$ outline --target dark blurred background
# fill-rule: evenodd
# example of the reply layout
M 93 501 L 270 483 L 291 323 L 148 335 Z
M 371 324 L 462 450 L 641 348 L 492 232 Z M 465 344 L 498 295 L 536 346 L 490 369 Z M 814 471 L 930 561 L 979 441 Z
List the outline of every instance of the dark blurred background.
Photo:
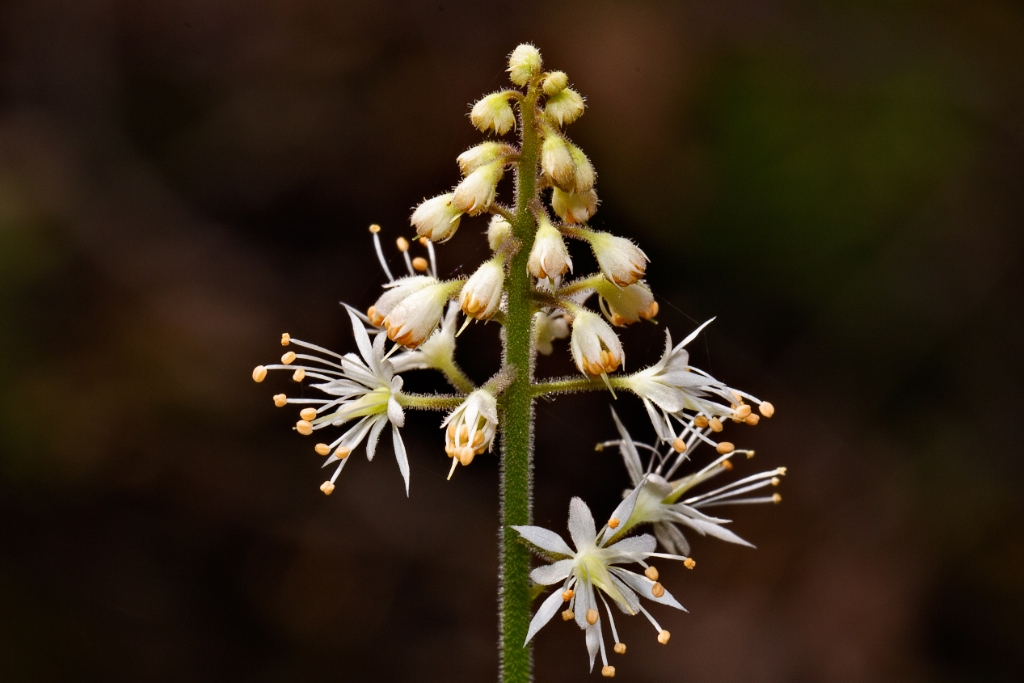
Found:
M 569 130 L 600 171 L 598 226 L 636 239 L 653 257 L 648 278 L 661 297 L 660 327 L 636 326 L 623 334 L 631 369 L 657 358 L 666 324 L 680 338 L 706 317 L 719 316 L 693 348 L 695 363 L 777 405 L 777 417 L 729 435 L 759 453 L 740 473 L 786 464 L 783 505 L 736 510 L 734 528 L 759 550 L 695 539 L 696 571 L 664 566 L 665 581 L 691 614 L 656 612 L 674 637 L 664 648 L 641 619 L 619 621 L 630 652 L 616 662 L 620 677 L 639 681 L 1016 681 L 1024 678 L 1024 468 L 1015 441 L 1022 399 L 1021 320 L 1024 195 L 1024 7 L 1013 2 L 801 2 L 459 3 L 185 0 L 177 2 L 9 0 L 0 6 L 0 674 L 4 681 L 493 680 L 496 671 L 497 457 L 482 457 L 448 481 L 438 414 L 413 414 L 405 431 L 412 467 L 412 496 L 407 500 L 388 444 L 371 464 L 359 453 L 330 499 L 319 493 L 320 459 L 269 397 L 290 384 L 284 375 L 253 385 L 250 370 L 279 356 L 281 331 L 344 351 L 354 348 L 339 299 L 366 308 L 383 283 L 366 228 L 377 221 L 388 239 L 409 234 L 409 208 L 457 182 L 456 154 L 480 139 L 467 120 L 468 103 L 505 84 L 505 55 L 527 39 L 588 98 L 588 113 Z M 563 531 L 570 496 L 584 496 L 599 517 L 612 509 L 626 480 L 616 453 L 594 453 L 594 442 L 612 437 L 605 394 L 542 404 L 537 422 L 536 521 Z M 537 640 L 537 681 L 586 679 L 586 652 L 580 631 L 556 620 Z M 487 252 L 480 218 L 439 250 L 442 274 L 473 270 Z M 496 326 L 476 325 L 463 336 L 461 358 L 477 381 L 496 370 Z M 615 406 L 639 439 L 652 434 L 637 400 L 621 396 Z M 565 341 L 539 373 L 569 372 Z

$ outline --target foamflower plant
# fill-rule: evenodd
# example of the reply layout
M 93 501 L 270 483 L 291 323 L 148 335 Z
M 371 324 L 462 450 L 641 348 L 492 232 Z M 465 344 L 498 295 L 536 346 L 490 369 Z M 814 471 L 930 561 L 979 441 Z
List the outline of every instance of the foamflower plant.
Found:
M 373 298 L 345 308 L 356 351 L 335 352 L 284 333 L 281 362 L 256 366 L 251 377 L 260 384 L 274 373 L 289 387 L 274 389 L 273 405 L 298 410 L 293 431 L 310 441 L 322 467 L 334 468 L 319 490 L 346 495 L 340 472 L 360 447 L 372 461 L 386 429 L 407 497 L 412 494 L 411 471 L 420 462 L 449 458 L 449 485 L 457 489 L 472 482 L 453 473 L 483 458 L 500 457 L 499 588 L 500 679 L 505 683 L 532 681 L 532 642 L 557 613 L 581 629 L 592 670 L 599 655 L 604 677 L 616 675 L 604 641 L 607 625 L 614 655 L 627 652 L 613 614 L 642 615 L 654 626 L 658 642 L 668 646 L 670 636 L 644 603 L 676 608 L 661 618 L 675 621 L 682 606 L 663 585 L 652 558 L 675 560 L 692 570 L 689 535 L 748 545 L 713 508 L 722 505 L 779 502 L 774 488 L 786 470 L 778 467 L 741 478 L 725 477 L 739 456 L 751 457 L 754 451 L 736 447 L 722 431 L 753 426 L 774 414 L 775 407 L 692 366 L 687 347 L 705 328 L 701 325 L 675 346 L 667 329 L 661 358 L 630 357 L 630 373 L 619 331 L 630 325 L 652 330 L 662 309 L 645 276 L 654 262 L 632 239 L 588 225 L 600 205 L 595 165 L 566 129 L 586 112 L 586 101 L 563 70 L 546 70 L 538 48 L 523 43 L 508 56 L 510 86 L 485 95 L 470 106 L 469 119 L 485 138 L 456 156 L 450 187 L 433 187 L 411 212 L 410 224 L 393 238 L 397 253 L 385 249 L 381 226 L 371 225 L 369 239 L 382 271 L 381 289 Z M 600 529 L 583 499 L 572 498 L 569 517 L 570 545 L 557 533 L 532 525 L 534 449 L 559 458 L 560 443 L 534 442 L 534 414 L 539 399 L 586 391 L 606 392 L 614 400 L 641 401 L 656 437 L 650 445 L 633 440 L 613 411 L 618 438 L 598 443 L 599 449 L 618 446 L 628 475 L 624 497 Z M 502 352 L 493 377 L 470 377 L 459 364 L 460 333 L 471 323 L 500 335 Z M 472 237 L 486 231 L 487 248 L 480 263 L 440 268 L 437 246 L 465 235 L 467 223 Z M 409 452 L 403 435 L 409 410 L 438 411 L 436 447 Z M 578 372 L 566 377 L 536 378 L 536 356 L 566 353 Z M 438 394 L 407 391 L 406 375 L 437 372 L 450 388 Z M 598 270 L 588 274 L 574 273 L 574 265 L 592 262 L 583 252 L 591 251 Z M 513 196 L 502 197 L 498 186 L 511 174 Z M 697 467 L 698 453 L 713 453 L 712 458 Z M 532 569 L 532 552 L 548 562 Z M 534 604 L 549 585 L 555 590 Z M 587 466 L 605 467 L 598 457 Z

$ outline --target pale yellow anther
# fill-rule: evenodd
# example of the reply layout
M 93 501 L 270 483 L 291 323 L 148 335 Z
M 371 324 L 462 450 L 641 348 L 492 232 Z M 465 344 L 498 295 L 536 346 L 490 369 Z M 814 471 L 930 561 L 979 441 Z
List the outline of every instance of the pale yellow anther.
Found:
M 708 426 L 709 422 L 707 417 L 703 415 L 699 415 L 694 418 L 693 422 L 696 427 L 700 428 L 704 428 Z
M 569 621 L 575 618 L 575 613 L 571 610 L 566 610 L 561 613 L 561 615 L 564 621 Z
M 746 419 L 751 413 L 751 409 L 749 405 L 745 404 L 741 404 L 735 411 L 735 417 L 741 420 Z
M 782 498 L 780 494 L 776 493 L 772 495 L 772 501 L 773 503 L 777 503 L 781 502 Z
M 665 590 L 662 584 L 656 582 L 651 586 L 651 591 L 652 595 L 656 598 L 661 598 L 665 594 Z
M 453 443 L 446 443 L 445 447 L 445 451 L 448 457 L 453 457 L 455 452 L 456 448 Z
M 429 263 L 426 258 L 421 257 L 417 257 L 412 259 L 412 265 L 414 270 L 418 272 L 426 272 L 429 267 Z
M 669 642 L 671 635 L 668 630 L 662 630 L 657 637 L 658 642 L 663 645 L 667 644 Z
M 467 442 L 469 437 L 469 431 L 468 426 L 462 425 L 459 431 L 459 442 L 463 443 Z
M 709 426 L 711 427 L 712 431 L 717 433 L 723 431 L 723 426 L 720 420 L 716 417 L 709 420 Z
M 758 424 L 761 417 L 757 414 L 752 413 L 745 418 L 744 421 L 747 425 L 754 426 Z
M 274 405 L 278 407 L 283 407 L 287 405 L 287 398 L 285 394 L 277 394 L 273 396 Z
M 685 441 L 680 438 L 676 438 L 673 442 L 672 446 L 675 451 L 681 453 L 685 452 L 687 449 L 687 445 Z
M 464 466 L 468 466 L 473 460 L 475 456 L 475 453 L 473 449 L 469 447 L 461 447 L 458 452 L 458 458 L 460 463 Z
M 730 442 L 720 442 L 716 447 L 717 452 L 720 454 L 727 454 L 733 452 L 735 449 L 734 445 Z
M 281 337 L 281 345 L 284 346 L 288 346 L 291 340 L 291 338 L 289 333 L 283 333 Z
M 396 240 L 396 245 L 399 251 L 404 253 L 409 250 L 410 244 L 406 238 L 402 237 L 398 237 Z
M 564 601 L 569 601 L 575 594 L 572 589 L 567 589 L 569 590 L 564 591 L 561 596 Z
M 599 614 L 597 610 L 593 608 L 587 610 L 585 617 L 588 624 L 593 625 L 597 622 L 599 618 Z
M 293 351 L 289 351 L 284 354 L 281 358 L 282 364 L 289 365 L 296 360 L 296 355 Z
M 335 487 L 333 483 L 329 481 L 325 481 L 320 487 L 320 489 L 324 494 L 329 496 L 334 491 Z
M 683 560 L 684 567 L 685 567 L 692 570 L 695 566 L 695 561 L 691 558 L 687 558 Z
M 614 517 L 609 519 L 608 524 L 609 529 L 616 529 L 620 524 L 620 520 Z
M 316 409 L 312 408 L 306 408 L 300 411 L 300 417 L 304 420 L 308 421 L 312 421 L 316 417 L 317 413 Z
M 417 240 L 420 245 L 426 247 L 429 241 L 427 237 L 419 237 L 419 239 Z
M 616 642 L 613 648 L 613 651 L 618 654 L 625 654 L 627 649 L 625 644 L 621 642 Z
M 608 665 L 604 665 L 601 672 L 603 677 L 613 678 L 616 672 L 614 666 Z
M 311 423 L 305 420 L 301 420 L 296 423 L 295 428 L 298 433 L 302 435 L 310 435 L 313 431 L 313 427 Z
M 604 444 L 598 443 L 600 444 L 595 445 L 594 451 L 598 452 L 603 452 L 604 448 Z
M 343 447 L 338 447 L 334 453 L 334 455 L 337 459 L 342 460 L 346 458 L 350 455 L 350 449 Z
M 764 417 L 769 418 L 773 416 L 774 412 L 774 406 L 766 401 L 761 403 L 759 407 L 759 411 Z
M 377 224 L 371 224 L 369 227 L 369 231 L 372 233 L 379 233 L 381 229 L 381 227 Z
M 746 453 L 747 459 L 753 458 L 755 455 L 755 451 L 753 450 L 747 450 Z
M 646 577 L 653 581 L 657 581 L 659 577 L 659 571 L 653 566 L 648 566 L 644 573 Z
M 777 470 L 778 474 L 784 476 L 787 474 L 787 468 L 785 467 L 778 467 Z
M 729 460 L 725 460 L 720 464 L 722 468 L 728 471 L 734 469 L 732 464 Z
M 263 382 L 267 375 L 267 370 L 264 366 L 260 365 L 255 368 L 252 373 L 252 377 L 254 381 L 258 383 Z
M 475 433 L 471 444 L 473 448 L 479 448 L 483 443 L 485 439 L 485 434 L 480 431 Z
M 772 486 L 777 486 L 780 484 L 780 480 L 778 477 L 774 477 L 770 480 Z
M 301 382 L 305 378 L 306 372 L 303 368 L 299 368 L 295 370 L 292 376 L 293 381 L 297 382 Z
M 452 422 L 447 426 L 446 433 L 447 438 L 453 440 L 455 437 L 456 430 L 456 426 L 455 422 Z
M 327 456 L 330 452 L 330 448 L 327 444 L 321 443 L 317 443 L 314 449 L 317 454 L 321 456 Z

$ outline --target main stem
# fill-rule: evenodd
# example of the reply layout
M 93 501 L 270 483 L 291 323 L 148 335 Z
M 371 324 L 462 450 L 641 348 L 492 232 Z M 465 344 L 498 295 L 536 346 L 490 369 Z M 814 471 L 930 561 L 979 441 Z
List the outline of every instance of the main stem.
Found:
M 534 109 L 538 94 L 537 84 L 531 84 L 526 97 L 521 100 L 521 148 L 516 175 L 516 202 L 512 225 L 513 234 L 520 244 L 512 258 L 506 283 L 507 313 L 504 329 L 504 364 L 515 369 L 514 378 L 504 393 L 502 426 L 500 564 L 501 570 L 499 593 L 501 632 L 501 682 L 506 683 L 528 683 L 532 677 L 532 650 L 524 644 L 530 620 L 529 552 L 509 526 L 530 524 L 532 516 L 533 393 L 531 387 L 533 371 L 532 338 L 531 284 L 527 263 L 536 228 L 531 206 L 536 193 L 538 137 L 534 122 Z

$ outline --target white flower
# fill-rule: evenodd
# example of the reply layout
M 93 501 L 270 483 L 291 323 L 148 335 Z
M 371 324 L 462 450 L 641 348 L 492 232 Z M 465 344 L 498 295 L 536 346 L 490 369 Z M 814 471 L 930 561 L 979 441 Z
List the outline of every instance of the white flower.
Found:
M 743 402 L 744 397 L 760 405 L 758 410 L 767 418 L 775 412 L 772 405 L 744 392 L 731 388 L 703 371 L 689 365 L 686 347 L 711 320 L 708 320 L 679 344 L 673 348 L 670 332 L 666 329 L 666 345 L 662 358 L 655 364 L 623 379 L 623 384 L 641 398 L 661 439 L 670 441 L 674 438 L 669 417 L 684 423 L 696 419 L 698 428 L 710 425 L 714 432 L 722 431 L 721 418 L 725 417 L 755 425 L 759 418 L 751 413 L 750 406 Z M 688 417 L 683 411 L 690 411 L 697 414 L 696 418 Z M 660 416 L 655 406 L 663 412 Z M 714 400 L 721 399 L 724 403 Z
M 506 240 L 513 235 L 511 226 L 505 218 L 499 215 L 493 215 L 488 226 L 487 236 L 489 245 L 492 251 L 497 251 Z
M 644 276 L 647 264 L 649 260 L 645 253 L 628 239 L 602 232 L 576 228 L 571 234 L 589 242 L 602 272 L 608 280 L 622 288 L 634 283 Z
M 550 97 L 556 95 L 567 87 L 568 82 L 568 78 L 566 73 L 562 71 L 555 71 L 547 74 L 544 79 L 542 87 L 545 94 Z
M 294 344 L 315 351 L 325 357 L 287 352 L 282 358 L 282 364 L 266 366 L 266 369 L 294 370 L 293 379 L 300 382 L 307 377 L 324 381 L 312 386 L 333 399 L 289 398 L 281 394 L 274 397 L 275 404 L 282 407 L 288 404 L 304 404 L 310 406 L 302 410 L 296 428 L 300 434 L 307 435 L 329 426 L 339 426 L 357 420 L 346 432 L 329 444 L 319 442 L 314 449 L 322 456 L 330 455 L 324 466 L 340 462 L 333 475 L 320 489 L 329 496 L 334 490 L 334 483 L 352 452 L 365 440 L 368 461 L 373 459 L 381 431 L 390 423 L 392 427 L 392 440 L 397 461 L 405 483 L 407 495 L 409 490 L 409 467 L 405 446 L 399 431 L 404 424 L 404 412 L 398 401 L 403 383 L 385 356 L 386 335 L 379 333 L 371 344 L 363 322 L 353 309 L 347 307 L 359 355 L 351 353 L 340 355 L 318 346 L 294 339 L 287 335 L 282 336 L 282 346 Z M 296 360 L 310 361 L 317 365 L 294 365 Z
M 471 173 L 456 187 L 453 197 L 453 204 L 459 210 L 474 216 L 486 211 L 494 201 L 496 193 L 496 187 L 503 175 L 504 169 L 503 162 L 499 161 L 487 164 L 476 169 Z
M 395 280 L 385 286 L 386 291 L 378 299 L 367 311 L 367 317 L 372 325 L 380 328 L 388 314 L 406 298 L 412 294 L 428 286 L 438 284 L 438 280 L 432 276 L 415 275 Z M 382 257 L 380 262 L 384 263 Z
M 581 499 L 573 498 L 570 504 L 568 527 L 575 549 L 571 549 L 557 533 L 535 526 L 511 526 L 521 537 L 542 551 L 553 563 L 533 569 L 531 580 L 540 585 L 562 584 L 538 608 L 531 622 L 526 639 L 527 644 L 539 630 L 548 623 L 568 600 L 568 609 L 562 613 L 564 620 L 574 619 L 579 627 L 585 630 L 591 670 L 598 652 L 604 665 L 603 676 L 614 676 L 614 668 L 608 665 L 602 629 L 603 616 L 607 616 L 617 652 L 624 652 L 605 595 L 622 612 L 629 615 L 644 614 L 659 633 L 658 641 L 666 645 L 670 636 L 641 604 L 639 597 L 686 611 L 657 580 L 657 571 L 646 563 L 650 557 L 684 560 L 688 558 L 655 552 L 656 540 L 648 534 L 627 538 L 609 545 L 613 529 L 630 516 L 637 497 L 631 495 L 618 506 L 607 524 L 598 533 L 591 511 Z M 641 575 L 614 565 L 638 562 L 648 570 Z
M 560 232 L 550 222 L 547 218 L 542 216 L 539 221 L 539 225 L 528 260 L 527 267 L 532 276 L 539 278 L 548 278 L 561 277 L 567 270 L 572 271 L 572 262 Z
M 599 304 L 607 319 L 615 326 L 623 326 L 634 323 L 642 319 L 651 320 L 658 314 L 659 307 L 649 289 L 641 283 L 637 283 L 619 288 L 604 279 L 594 287 L 600 297 Z
M 574 90 L 567 87 L 548 98 L 545 104 L 545 114 L 552 120 L 557 122 L 559 126 L 574 123 L 584 112 L 584 98 Z
M 411 217 L 411 223 L 416 229 L 418 235 L 425 237 L 435 242 L 442 242 L 451 238 L 458 229 L 462 212 L 453 205 L 454 193 L 448 193 L 424 201 L 415 209 Z
M 546 311 L 538 311 L 533 317 L 533 328 L 534 342 L 538 352 L 544 355 L 550 355 L 553 351 L 553 341 L 557 339 L 563 339 L 569 336 L 570 330 L 569 325 L 564 314 L 559 311 L 552 312 Z
M 506 163 L 516 158 L 517 152 L 516 148 L 506 143 L 492 142 L 484 142 L 465 151 L 456 158 L 463 176 L 468 175 L 481 166 L 497 161 L 502 160 Z
M 596 191 L 592 189 L 588 192 L 580 194 L 565 192 L 556 187 L 553 191 L 551 202 L 554 212 L 564 221 L 568 223 L 584 223 L 597 211 L 598 199 Z
M 501 303 L 505 274 L 503 257 L 496 257 L 482 264 L 474 274 L 470 277 L 461 290 L 459 302 L 462 309 L 468 316 L 480 320 L 486 320 L 491 319 Z
M 443 369 L 451 366 L 454 361 L 454 353 L 456 346 L 456 335 L 458 324 L 458 316 L 460 309 L 458 303 L 453 301 L 449 303 L 447 311 L 440 327 L 422 344 L 414 349 L 404 351 L 393 356 L 390 361 L 396 373 L 401 373 L 409 370 L 430 369 Z
M 506 91 L 501 91 L 486 96 L 474 104 L 470 115 L 472 124 L 484 133 L 492 129 L 499 135 L 503 135 L 514 127 L 516 122 L 515 116 L 507 98 L 512 92 Z
M 443 314 L 445 305 L 453 293 L 453 289 L 461 286 L 463 282 L 437 282 L 421 288 L 401 300 L 384 318 L 383 323 L 391 340 L 403 346 L 414 348 L 426 341 L 436 328 Z
M 469 466 L 476 455 L 491 450 L 498 424 L 497 402 L 495 397 L 487 388 L 480 388 L 471 393 L 460 406 L 453 411 L 444 421 L 441 426 L 446 429 L 445 434 L 446 443 L 445 448 L 448 457 L 453 458 L 452 468 L 448 476 L 449 480 L 457 465 Z
M 542 66 L 541 56 L 537 48 L 529 44 L 521 44 L 510 54 L 508 71 L 510 75 L 510 80 L 517 85 L 524 86 L 535 76 L 540 73 Z
M 541 167 L 544 173 L 560 188 L 571 191 L 575 187 L 576 167 L 569 145 L 558 133 L 549 133 L 544 139 L 541 150 Z
M 630 516 L 624 520 L 616 536 L 622 535 L 637 526 L 650 523 L 657 538 L 667 552 L 686 555 L 690 554 L 690 545 L 679 527 L 685 527 L 698 533 L 745 546 L 754 547 L 724 526 L 731 520 L 708 515 L 702 510 L 729 504 L 779 503 L 781 498 L 778 494 L 749 496 L 753 492 L 778 485 L 787 468 L 782 467 L 745 477 L 708 492 L 684 497 L 695 487 L 733 468 L 731 459 L 734 455 L 745 454 L 747 458 L 753 457 L 753 451 L 731 449 L 692 474 L 673 479 L 680 466 L 687 461 L 708 432 L 690 434 L 688 442 L 680 439 L 663 452 L 647 444 L 638 444 L 651 455 L 645 468 L 637 446 L 612 408 L 612 416 L 622 439 L 600 445 L 618 445 L 634 488 L 627 496 L 635 496 L 636 502 Z
M 624 353 L 618 337 L 609 325 L 597 314 L 581 308 L 574 315 L 570 345 L 573 358 L 580 372 L 590 376 L 601 376 L 616 370 L 624 362 Z

